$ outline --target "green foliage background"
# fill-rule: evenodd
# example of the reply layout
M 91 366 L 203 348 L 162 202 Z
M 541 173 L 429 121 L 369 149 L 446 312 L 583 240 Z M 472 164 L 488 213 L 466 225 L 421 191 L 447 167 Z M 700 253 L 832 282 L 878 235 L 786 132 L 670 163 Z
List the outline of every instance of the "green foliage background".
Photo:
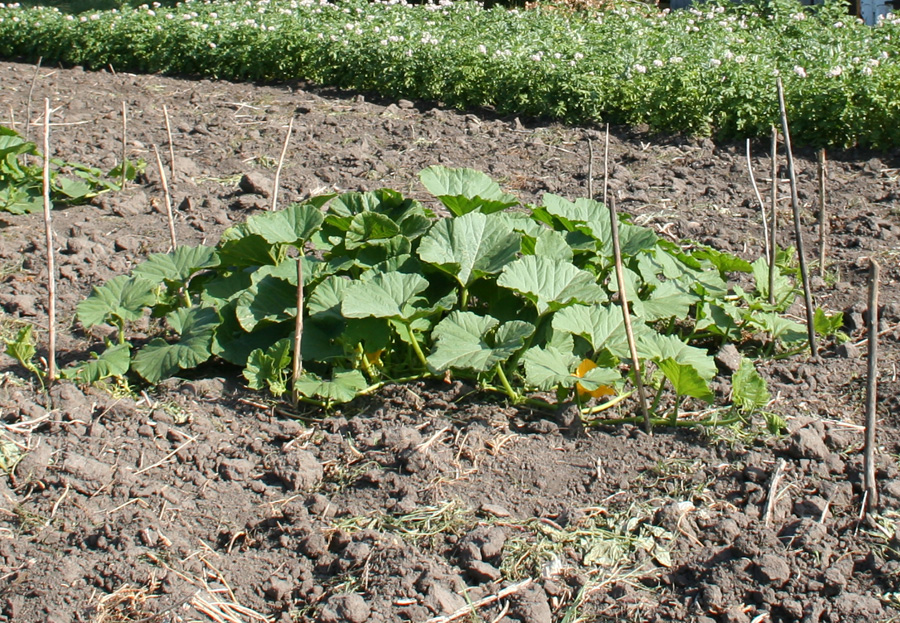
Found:
M 397 97 L 431 100 L 462 108 L 489 107 L 501 113 L 555 118 L 577 123 L 610 122 L 634 124 L 645 123 L 658 130 L 737 137 L 765 135 L 778 117 L 775 76 L 783 77 L 795 142 L 822 145 L 900 146 L 900 63 L 900 19 L 889 19 L 872 28 L 849 16 L 843 2 L 805 8 L 793 0 L 758 0 L 744 4 L 699 3 L 698 8 L 668 13 L 637 4 L 599 13 L 489 8 L 470 2 L 411 5 L 404 2 L 355 0 L 271 0 L 215 1 L 189 1 L 173 7 L 151 6 L 69 15 L 52 8 L 0 8 L 0 57 L 35 59 L 88 66 L 243 80 L 303 80 Z

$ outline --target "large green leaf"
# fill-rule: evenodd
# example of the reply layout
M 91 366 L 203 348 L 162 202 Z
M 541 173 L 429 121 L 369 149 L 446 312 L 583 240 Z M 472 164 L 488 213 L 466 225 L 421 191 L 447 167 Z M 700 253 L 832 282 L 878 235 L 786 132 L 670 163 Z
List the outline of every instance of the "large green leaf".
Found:
M 345 290 L 342 305 L 342 315 L 347 318 L 377 317 L 410 320 L 421 310 L 414 305 L 421 300 L 420 294 L 430 285 L 421 275 L 390 272 L 377 275 L 369 281 L 355 283 Z
M 499 321 L 494 318 L 481 316 L 471 312 L 457 311 L 452 313 L 435 326 L 432 336 L 436 343 L 434 351 L 428 358 L 428 362 L 435 370 L 442 371 L 454 368 L 485 372 L 507 359 L 524 344 L 524 340 L 534 332 L 534 326 L 529 323 L 518 321 L 508 322 L 498 327 Z
M 683 320 L 689 317 L 691 306 L 699 299 L 694 295 L 685 291 L 679 283 L 671 281 L 665 281 L 656 286 L 646 300 L 632 300 L 632 308 L 636 316 L 648 322 L 672 318 Z
M 128 372 L 131 361 L 131 346 L 128 342 L 107 347 L 101 355 L 92 354 L 92 359 L 71 366 L 61 371 L 62 377 L 84 384 L 92 384 L 100 380 L 112 377 L 122 377 Z
M 579 269 L 568 261 L 536 256 L 525 256 L 506 266 L 498 280 L 498 285 L 511 289 L 523 295 L 535 305 L 539 314 L 543 314 L 549 310 L 556 310 L 575 302 L 588 304 L 601 301 L 606 297 L 601 288 L 595 283 L 594 276 L 587 272 Z
M 421 261 L 435 265 L 457 279 L 460 284 L 467 287 L 475 280 L 485 275 L 498 273 L 509 263 L 513 261 L 520 248 L 520 235 L 512 230 L 507 222 L 474 211 L 455 219 L 445 219 L 437 222 L 421 240 L 418 252 Z
M 307 372 L 294 386 L 299 393 L 305 396 L 319 398 L 328 402 L 348 402 L 358 396 L 361 391 L 366 389 L 368 385 L 364 376 L 357 370 L 335 370 L 331 380 L 324 380 L 314 374 Z
M 560 310 L 553 316 L 552 325 L 555 330 L 562 331 L 579 336 L 587 340 L 595 351 L 605 349 L 615 356 L 621 358 L 625 358 L 630 356 L 621 308 L 597 304 L 592 306 L 578 305 L 573 305 Z M 641 321 L 634 319 L 632 323 L 635 335 L 641 335 L 650 329 Z
M 525 352 L 522 358 L 526 373 L 525 377 L 528 384 L 544 391 L 549 391 L 559 387 L 570 388 L 581 382 L 587 390 L 593 390 L 601 386 L 612 386 L 621 383 L 621 376 L 617 370 L 609 368 L 598 367 L 590 370 L 582 377 L 577 376 L 574 372 L 581 361 L 580 357 L 552 346 L 546 347 L 534 347 Z
M 347 250 L 352 250 L 367 244 L 377 245 L 387 244 L 401 233 L 401 227 L 387 216 L 376 212 L 364 212 L 354 216 L 351 221 L 345 237 L 345 246 Z
M 293 203 L 283 210 L 268 212 L 250 217 L 244 225 L 244 231 L 249 234 L 256 234 L 260 236 L 270 244 L 283 243 L 294 245 L 299 245 L 309 240 L 322 224 L 324 217 L 320 209 L 308 203 L 299 204 Z
M 681 363 L 669 358 L 656 362 L 660 369 L 672 385 L 676 393 L 680 396 L 687 396 L 697 398 L 710 403 L 716 398 L 709 388 L 707 381 L 703 379 L 693 365 Z
M 771 398 L 766 382 L 759 374 L 751 360 L 742 359 L 739 367 L 732 377 L 732 400 L 743 412 L 751 412 L 761 409 L 766 406 Z
M 243 233 L 236 228 L 231 228 L 224 233 L 218 249 L 218 253 L 221 265 L 237 267 L 252 267 L 270 264 L 278 264 L 283 256 L 283 252 L 277 247 L 267 241 L 260 234 Z
M 419 177 L 423 185 L 444 204 L 451 213 L 458 216 L 477 210 L 487 214 L 500 211 L 519 204 L 519 200 L 514 196 L 503 192 L 497 183 L 484 173 L 470 169 L 460 168 L 451 169 L 440 165 L 435 165 L 420 172 Z
M 677 363 L 692 366 L 703 380 L 709 380 L 716 376 L 716 368 L 714 358 L 701 348 L 690 346 L 682 341 L 676 335 L 664 335 L 649 331 L 636 336 L 639 355 L 649 358 L 658 364 L 667 359 L 671 359 Z
M 156 383 L 177 373 L 181 370 L 193 368 L 207 360 L 211 355 L 211 344 L 215 328 L 220 322 L 219 316 L 215 309 L 203 308 L 179 309 L 167 317 L 172 327 L 181 335 L 175 343 L 170 343 L 161 338 L 155 338 L 136 353 L 132 363 L 132 369 L 150 383 Z
M 257 283 L 253 285 L 238 296 L 236 300 L 237 304 L 235 314 L 241 326 L 248 332 L 253 332 L 261 323 L 279 323 L 296 316 L 297 287 L 287 281 L 271 276 L 266 276 Z
M 82 325 L 86 328 L 105 323 L 109 318 L 116 318 L 125 321 L 137 320 L 143 315 L 145 308 L 154 305 L 157 301 L 156 289 L 157 284 L 145 278 L 120 275 L 112 279 L 102 286 L 95 288 L 89 297 L 77 305 L 77 316 Z
M 774 301 L 777 306 L 782 307 L 790 303 L 796 294 L 796 290 L 790 279 L 783 275 L 777 264 L 774 268 Z M 768 298 L 769 292 L 769 270 L 766 258 L 761 257 L 752 263 L 752 271 L 756 284 L 756 290 L 761 298 Z
M 268 388 L 277 398 L 287 391 L 287 376 L 286 371 L 292 362 L 292 346 L 290 338 L 283 338 L 265 350 L 257 349 L 250 353 L 243 374 L 250 388 L 258 390 Z
M 132 274 L 159 283 L 164 282 L 173 282 L 181 284 L 185 284 L 193 274 L 200 270 L 210 268 L 218 265 L 218 259 L 215 248 L 200 245 L 195 247 L 189 246 L 180 246 L 174 252 L 151 254 L 146 261 L 135 267 Z

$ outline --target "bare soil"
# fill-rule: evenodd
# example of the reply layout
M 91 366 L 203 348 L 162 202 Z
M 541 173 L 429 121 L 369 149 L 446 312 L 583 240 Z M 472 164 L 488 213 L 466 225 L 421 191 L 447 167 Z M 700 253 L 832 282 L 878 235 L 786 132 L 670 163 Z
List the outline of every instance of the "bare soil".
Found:
M 826 344 L 820 362 L 801 355 L 760 364 L 788 430 L 777 437 L 760 428 L 645 433 L 632 427 L 580 429 L 562 415 L 556 419 L 486 399 L 459 382 L 396 386 L 333 413 L 287 418 L 243 386 L 232 368 L 210 368 L 203 377 L 170 381 L 157 388 L 55 386 L 46 394 L 12 359 L 0 355 L 0 440 L 6 461 L 22 458 L 11 472 L 0 475 L 0 621 L 315 621 L 320 622 L 465 621 L 541 623 L 567 621 L 840 622 L 900 620 L 900 512 L 900 379 L 900 181 L 899 153 L 829 153 L 828 157 L 829 263 L 825 279 L 813 279 L 817 304 L 845 314 L 849 345 Z M 265 207 L 289 117 L 297 118 L 282 177 L 283 203 L 325 191 L 390 187 L 427 201 L 414 175 L 430 164 L 479 168 L 528 202 L 548 191 L 570 196 L 602 195 L 603 133 L 599 130 L 448 110 L 429 102 L 387 102 L 295 84 L 259 85 L 48 68 L 0 63 L 0 120 L 16 129 L 38 139 L 42 99 L 51 99 L 53 154 L 109 169 L 122 157 L 122 101 L 128 106 L 127 156 L 155 163 L 152 144 L 167 152 L 163 105 L 169 110 L 176 157 L 175 199 L 179 242 L 215 244 L 224 228 Z M 608 187 L 622 210 L 674 239 L 691 238 L 753 259 L 762 253 L 760 219 L 741 145 L 612 128 Z M 169 245 L 160 185 L 153 165 L 128 190 L 53 213 L 58 252 L 62 362 L 77 360 L 93 342 L 74 322 L 74 307 L 92 288 Z M 0 215 L 0 327 L 5 338 L 28 322 L 43 336 L 47 321 L 41 217 Z M 860 521 L 865 364 L 866 270 L 870 256 L 883 265 L 882 284 L 878 475 L 882 505 L 873 522 Z M 816 154 L 797 153 L 804 234 L 810 256 L 815 247 Z M 764 193 L 769 192 L 767 144 L 753 143 L 753 164 Z M 789 192 L 783 169 L 778 180 L 782 223 L 790 223 Z M 590 186 L 589 139 L 596 155 Z M 716 389 L 727 391 L 727 365 Z

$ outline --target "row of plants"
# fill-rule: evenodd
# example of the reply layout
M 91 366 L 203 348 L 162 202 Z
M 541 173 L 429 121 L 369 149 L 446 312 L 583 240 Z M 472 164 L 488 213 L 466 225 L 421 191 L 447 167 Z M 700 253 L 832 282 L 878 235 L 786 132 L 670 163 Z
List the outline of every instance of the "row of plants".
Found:
M 391 190 L 319 196 L 280 211 L 261 213 L 226 231 L 217 246 L 183 246 L 168 254 L 154 254 L 131 271 L 97 288 L 76 310 L 85 330 L 108 324 L 105 349 L 91 360 L 67 369 L 64 375 L 86 382 L 135 374 L 151 384 L 219 360 L 240 367 L 249 386 L 279 396 L 290 390 L 299 275 L 303 278 L 302 374 L 294 388 L 306 401 L 326 407 L 375 390 L 388 382 L 433 377 L 467 378 L 486 391 L 502 392 L 511 400 L 551 408 L 553 403 L 623 395 L 629 382 L 630 355 L 617 296 L 609 212 L 601 203 L 546 194 L 540 206 L 523 205 L 480 171 L 433 166 L 420 173 L 421 182 L 453 216 L 437 219 L 425 205 Z M 768 269 L 763 258 L 753 263 L 701 245 L 678 245 L 624 219 L 619 225 L 624 269 L 639 357 L 650 364 L 649 384 L 657 389 L 654 413 L 667 388 L 670 421 L 676 422 L 682 398 L 715 401 L 709 382 L 718 374 L 711 352 L 729 342 L 755 355 L 783 355 L 806 344 L 806 328 L 781 314 L 797 298 L 787 251 L 776 271 L 774 305 L 768 302 Z M 734 376 L 736 407 L 757 408 L 767 400 L 764 384 L 748 360 Z M 129 323 L 148 314 L 160 320 L 159 334 L 130 342 Z M 831 334 L 842 321 L 818 312 L 817 330 Z
M 12 129 L 0 125 L 0 211 L 15 214 L 33 213 L 43 209 L 43 157 L 33 142 L 28 141 Z M 97 168 L 56 158 L 50 158 L 50 200 L 55 205 L 68 205 L 84 202 L 104 192 L 119 190 L 123 182 L 133 180 L 139 171 L 143 169 L 144 163 L 123 162 L 106 173 Z
M 669 12 L 638 4 L 603 12 L 488 9 L 475 2 L 408 3 L 404 0 L 206 0 L 189 0 L 172 7 L 153 5 L 72 15 L 50 8 L 0 4 L 0 57 L 37 59 L 86 66 L 246 80 L 296 79 L 401 97 L 438 101 L 462 108 L 490 107 L 504 114 L 524 114 L 580 122 L 646 123 L 656 129 L 733 137 L 765 135 L 778 118 L 775 77 L 783 79 L 795 142 L 823 145 L 894 146 L 900 144 L 900 101 L 894 96 L 900 87 L 900 19 L 889 17 L 873 28 L 848 15 L 846 3 L 829 0 L 822 6 L 803 6 L 795 0 L 755 0 L 747 3 L 709 2 L 690 10 Z

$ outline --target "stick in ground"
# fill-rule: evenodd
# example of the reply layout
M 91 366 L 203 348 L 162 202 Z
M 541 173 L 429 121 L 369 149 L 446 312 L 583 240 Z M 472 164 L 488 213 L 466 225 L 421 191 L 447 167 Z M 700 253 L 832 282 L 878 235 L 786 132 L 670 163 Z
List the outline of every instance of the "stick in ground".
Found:
M 819 271 L 820 276 L 824 278 L 826 267 L 826 254 L 828 229 L 828 225 L 826 207 L 826 153 L 824 149 L 819 150 L 817 159 L 818 163 L 817 171 L 818 183 L 819 211 L 818 219 L 819 221 L 819 242 L 818 249 Z
M 632 368 L 638 392 L 646 433 L 651 433 L 652 429 L 637 351 L 636 344 L 632 328 L 629 307 L 625 287 L 625 283 L 618 229 L 618 222 L 614 199 L 610 198 L 609 207 L 611 223 L 611 230 L 620 303 L 622 308 L 624 324 L 632 362 Z
M 168 185 L 165 173 L 157 146 L 154 143 L 153 148 L 157 163 L 159 173 L 164 192 L 165 203 L 171 242 L 172 252 L 177 248 L 177 244 L 172 203 Z
M 49 99 L 45 97 L 44 116 L 44 126 L 43 149 L 44 153 L 43 170 L 43 201 L 47 254 L 48 280 L 48 316 L 49 335 L 48 340 L 48 378 L 51 383 L 56 379 L 56 291 L 53 235 L 51 221 L 50 182 L 50 150 L 49 146 L 50 116 L 50 108 Z
M 868 312 L 867 332 L 868 340 L 865 437 L 864 452 L 864 461 L 866 506 L 865 510 L 868 514 L 878 506 L 878 495 L 874 461 L 876 440 L 877 402 L 877 388 L 878 314 L 879 284 L 880 266 L 875 260 L 869 259 Z
M 818 353 L 814 323 L 814 304 L 812 298 L 805 256 L 800 217 L 800 211 L 795 169 L 793 159 L 782 81 L 779 76 L 777 80 L 777 87 L 781 117 L 782 128 L 787 156 L 788 169 L 790 181 L 793 218 L 799 264 L 803 286 L 806 310 L 807 330 L 811 356 L 817 359 Z
M 304 288 L 303 277 L 303 249 L 301 249 L 300 254 L 297 259 L 297 312 L 295 326 L 292 379 L 292 403 L 295 410 L 298 406 L 300 401 L 300 395 L 298 389 L 298 383 L 303 371 L 302 362 L 302 353 L 301 348 L 303 328 Z

